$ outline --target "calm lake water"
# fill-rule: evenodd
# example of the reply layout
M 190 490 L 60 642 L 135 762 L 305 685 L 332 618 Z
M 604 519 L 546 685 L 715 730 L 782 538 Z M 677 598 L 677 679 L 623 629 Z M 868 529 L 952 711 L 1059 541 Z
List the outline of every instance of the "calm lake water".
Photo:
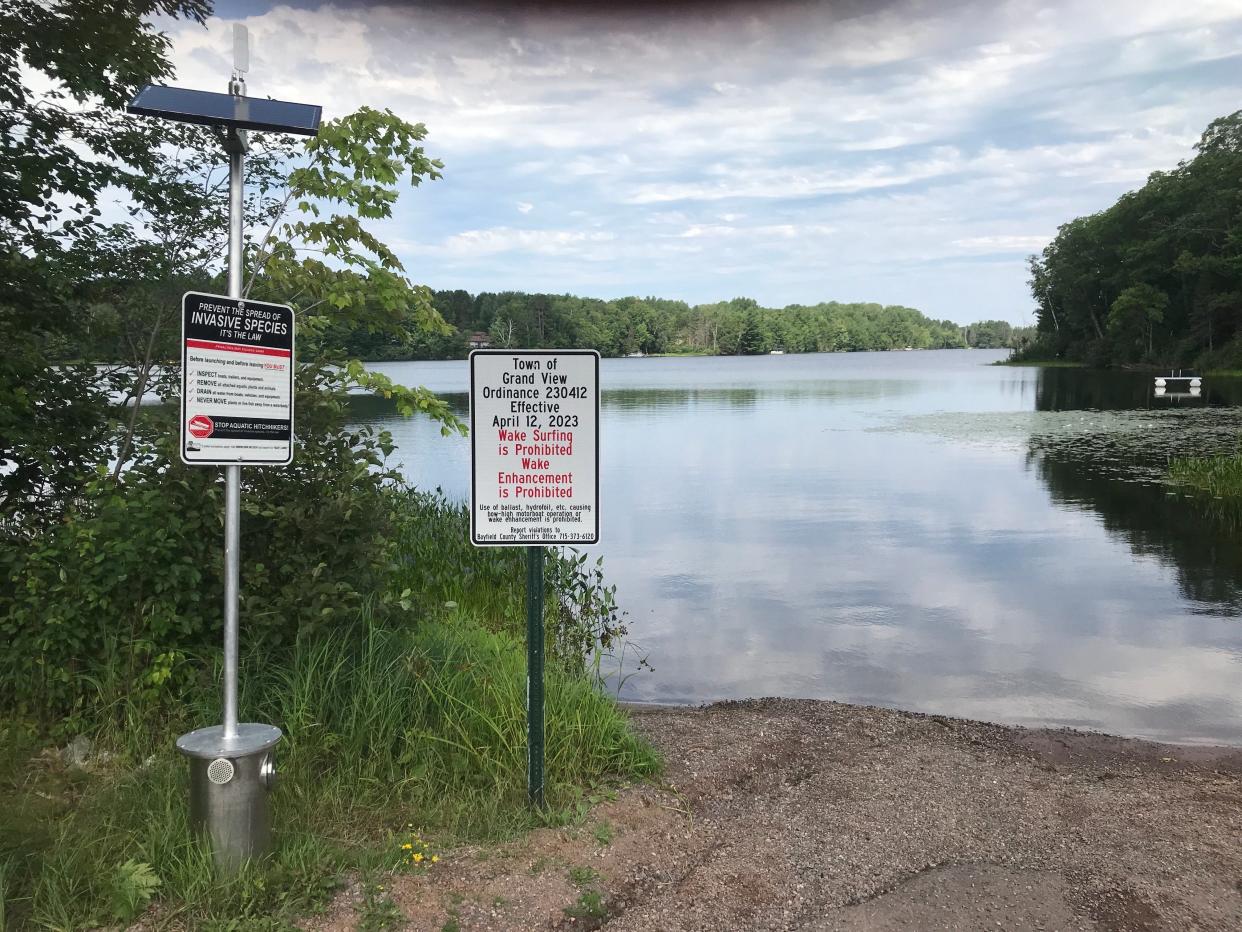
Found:
M 1155 398 L 1149 375 L 988 366 L 1005 354 L 984 350 L 762 357 L 605 360 L 602 364 L 602 544 L 605 570 L 627 612 L 631 635 L 655 668 L 624 681 L 623 699 L 676 703 L 771 695 L 836 699 L 1012 723 L 1065 725 L 1183 742 L 1242 742 L 1242 545 L 1159 481 L 1170 455 L 1231 451 L 1238 443 L 1242 381 L 1208 378 L 1204 398 Z M 406 475 L 416 484 L 464 499 L 468 491 L 469 442 L 442 438 L 430 422 L 400 419 L 378 399 L 358 399 L 357 418 L 392 431 Z M 466 411 L 466 362 L 376 364 L 376 368 L 407 384 L 426 384 Z

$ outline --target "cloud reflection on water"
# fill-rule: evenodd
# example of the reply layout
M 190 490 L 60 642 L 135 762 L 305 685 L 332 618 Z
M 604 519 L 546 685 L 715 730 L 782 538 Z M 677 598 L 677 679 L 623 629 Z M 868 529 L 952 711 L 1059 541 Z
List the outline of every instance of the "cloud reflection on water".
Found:
M 983 353 L 943 353 L 707 360 L 605 360 L 602 441 L 605 568 L 630 616 L 632 637 L 650 654 L 656 672 L 628 679 L 622 695 L 644 701 L 687 702 L 756 695 L 814 696 L 1019 723 L 1061 724 L 1176 740 L 1242 743 L 1242 656 L 1238 612 L 1242 565 L 1236 546 L 1149 482 L 1119 480 L 1117 463 L 1145 464 L 1126 433 L 1148 437 L 1123 416 L 1091 422 L 1109 441 L 1092 448 L 1073 430 L 1073 372 L 982 367 Z M 416 481 L 464 495 L 469 459 L 465 444 L 444 444 L 418 424 L 371 414 L 395 432 Z M 1141 416 L 1158 428 L 1174 430 L 1181 451 L 1219 436 L 1220 412 L 1150 409 Z M 1099 405 L 1102 396 L 1096 375 L 1079 373 L 1085 403 Z M 1137 392 L 1128 382 L 1117 389 L 1125 405 Z M 449 382 L 459 376 L 447 367 L 433 373 Z

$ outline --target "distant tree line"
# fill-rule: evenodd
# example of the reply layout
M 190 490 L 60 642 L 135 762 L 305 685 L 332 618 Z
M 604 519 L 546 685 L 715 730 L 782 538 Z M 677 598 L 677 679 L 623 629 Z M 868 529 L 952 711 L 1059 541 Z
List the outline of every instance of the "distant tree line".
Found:
M 1018 350 L 1023 350 L 1030 346 L 1036 336 L 1035 326 L 1016 327 L 1006 321 L 998 320 L 986 320 L 971 324 L 964 328 L 964 337 L 966 345 L 977 348 L 988 349 L 1008 348 Z
M 1016 327 L 1003 320 L 985 320 L 966 325 L 929 319 L 917 310 L 903 306 L 836 302 L 768 308 L 747 297 L 697 306 L 671 299 L 628 297 L 612 300 L 539 293 L 509 292 L 471 294 L 463 290 L 420 290 L 445 323 L 430 327 L 416 313 L 375 327 L 369 315 L 382 314 L 371 294 L 358 295 L 352 315 L 337 315 L 299 335 L 299 357 L 322 356 L 335 359 L 396 360 L 463 358 L 470 350 L 473 338 L 480 335 L 491 347 L 534 348 L 580 347 L 597 349 L 605 356 L 640 354 L 756 355 L 779 351 L 789 353 L 961 348 L 965 347 L 1028 349 L 1036 335 L 1033 327 Z M 135 336 L 111 302 L 88 302 L 74 336 L 47 341 L 47 349 L 54 358 L 117 362 L 131 358 Z M 176 354 L 172 328 L 163 333 L 155 355 L 169 360 Z M 210 291 L 214 284 L 203 282 L 197 286 Z
M 1242 110 L 1210 123 L 1196 146 L 1196 155 L 1170 171 L 1155 171 L 1142 188 L 1125 194 L 1107 210 L 1066 223 L 1041 255 L 1030 257 L 1031 289 L 1038 306 L 1037 339 L 1025 354 L 1033 358 L 1063 357 L 1100 365 L 1140 364 L 1234 369 L 1242 364 L 1242 120 Z
M 368 359 L 456 358 L 469 352 L 472 335 L 483 335 L 491 347 L 584 347 L 597 349 L 605 356 L 668 354 L 751 355 L 780 351 L 788 353 L 980 347 L 1022 347 L 1030 340 L 1031 328 L 1015 328 L 1002 320 L 982 321 L 965 327 L 949 320 L 931 320 L 913 308 L 867 303 L 825 303 L 768 308 L 747 297 L 700 305 L 653 297 L 606 300 L 568 295 L 514 292 L 472 294 L 463 289 L 434 292 L 433 305 L 455 332 L 444 334 L 417 332 L 407 341 L 361 330 L 333 334 L 344 355 Z

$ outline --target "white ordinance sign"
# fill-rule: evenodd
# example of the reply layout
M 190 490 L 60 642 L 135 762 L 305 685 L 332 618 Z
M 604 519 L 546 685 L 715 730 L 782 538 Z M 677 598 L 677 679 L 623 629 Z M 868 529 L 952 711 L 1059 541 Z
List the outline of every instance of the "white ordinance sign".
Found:
M 471 510 L 471 542 L 478 546 L 592 544 L 599 542 L 598 476 L 599 466 L 599 354 L 592 350 L 484 350 L 470 353 L 470 426 L 472 455 Z
M 185 463 L 210 465 L 285 464 L 292 462 L 293 432 L 294 321 L 292 309 L 287 306 L 192 292 L 183 296 L 182 321 L 182 383 L 180 420 L 181 458 Z

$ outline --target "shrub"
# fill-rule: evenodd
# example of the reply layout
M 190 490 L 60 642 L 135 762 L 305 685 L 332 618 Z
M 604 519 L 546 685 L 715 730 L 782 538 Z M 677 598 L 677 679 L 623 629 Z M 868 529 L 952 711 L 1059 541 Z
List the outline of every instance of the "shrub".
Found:
M 222 638 L 223 560 L 223 479 L 219 469 L 183 466 L 164 441 L 145 443 L 118 484 L 102 468 L 58 525 L 3 553 L 9 584 L 0 591 L 0 634 L 9 644 L 0 661 L 0 704 L 43 718 L 53 718 L 107 704 L 135 687 L 171 691 L 188 684 L 173 675 L 177 660 L 217 648 Z M 303 633 L 353 622 L 365 598 L 386 592 L 393 564 L 391 475 L 383 470 L 384 441 L 365 430 L 354 433 L 322 433 L 301 441 L 293 466 L 279 470 L 243 470 L 241 606 L 246 644 L 271 650 L 290 647 Z

